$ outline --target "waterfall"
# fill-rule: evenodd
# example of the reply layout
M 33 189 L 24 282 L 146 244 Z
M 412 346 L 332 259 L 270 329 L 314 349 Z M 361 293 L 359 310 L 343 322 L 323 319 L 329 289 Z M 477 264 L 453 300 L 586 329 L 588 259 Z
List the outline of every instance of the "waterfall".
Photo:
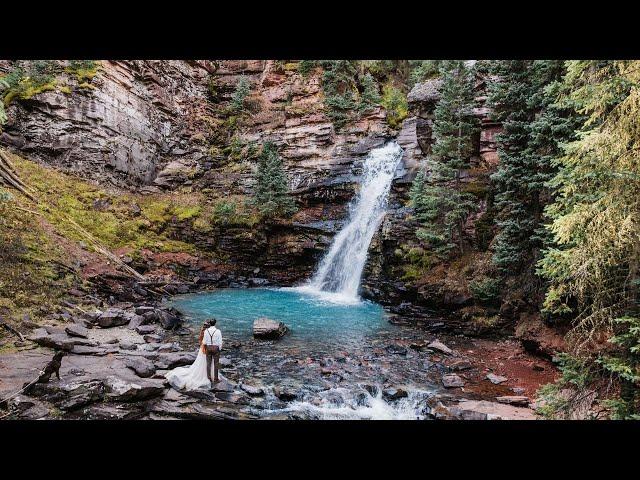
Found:
M 395 171 L 402 157 L 403 150 L 396 142 L 390 142 L 382 147 L 372 150 L 363 162 L 363 170 L 359 191 L 350 204 L 348 219 L 345 225 L 336 235 L 329 250 L 320 263 L 316 272 L 307 284 L 300 289 L 310 293 L 323 294 L 341 302 L 352 303 L 359 301 L 358 290 L 370 243 L 385 213 L 388 197 Z

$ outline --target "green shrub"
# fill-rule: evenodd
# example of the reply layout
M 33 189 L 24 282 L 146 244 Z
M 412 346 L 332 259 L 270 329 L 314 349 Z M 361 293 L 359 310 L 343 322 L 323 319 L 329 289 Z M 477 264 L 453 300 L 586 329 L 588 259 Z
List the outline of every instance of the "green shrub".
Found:
M 11 194 L 2 188 L 0 186 L 0 202 L 6 202 L 10 201 L 13 198 Z
M 301 75 L 305 77 L 318 65 L 318 61 L 316 60 L 301 60 L 298 69 L 298 71 Z
M 416 60 L 410 62 L 409 86 L 412 87 L 417 83 L 432 78 L 439 76 L 439 70 L 442 60 Z
M 611 410 L 611 416 L 615 419 L 640 419 L 640 318 L 631 316 L 626 316 L 613 320 L 617 333 L 608 341 L 617 347 L 611 353 L 601 356 L 597 362 L 618 381 L 620 388 L 619 398 L 609 400 L 605 403 Z
M 387 123 L 393 128 L 397 129 L 408 114 L 408 105 L 406 95 L 399 89 L 389 84 L 383 87 L 382 106 L 386 109 L 387 115 Z
M 250 93 L 251 85 L 248 79 L 243 75 L 238 82 L 235 89 L 231 99 L 231 110 L 237 112 L 241 111 L 244 107 L 246 98 Z
M 75 75 L 78 82 L 80 84 L 90 83 L 93 79 L 97 73 L 98 69 L 99 63 L 93 60 L 70 60 L 68 66 L 65 70 L 69 73 L 71 73 Z
M 381 99 L 379 92 L 378 85 L 373 77 L 370 73 L 366 73 L 362 79 L 362 84 L 363 90 L 360 96 L 358 104 L 358 111 L 364 112 L 378 105 Z
M 557 356 L 556 361 L 562 376 L 554 383 L 547 384 L 539 389 L 538 396 L 542 400 L 541 405 L 536 411 L 547 419 L 568 419 L 585 392 L 594 380 L 594 372 L 588 359 L 574 356 L 563 352 Z
M 214 211 L 214 222 L 224 224 L 228 224 L 232 221 L 236 214 L 237 208 L 237 203 L 230 201 L 223 201 L 218 202 L 215 206 Z
M 58 67 L 54 61 L 44 60 L 37 60 L 35 61 L 28 61 L 21 64 L 12 69 L 9 73 L 0 78 L 0 90 L 5 107 L 15 99 L 28 99 L 39 93 L 55 89 L 56 85 L 56 80 L 55 75 L 58 71 Z M 0 117 L 4 116 L 6 122 L 6 116 L 3 111 Z M 2 123 L 2 118 L 0 118 L 0 123 Z
M 289 196 L 287 179 L 282 162 L 274 144 L 270 142 L 266 142 L 263 146 L 262 152 L 260 156 L 256 178 L 256 184 L 252 202 L 265 217 L 274 217 L 292 214 L 296 209 L 294 200 Z
M 483 279 L 470 282 L 469 287 L 473 297 L 477 300 L 483 302 L 488 302 L 498 299 L 500 292 L 500 279 L 485 278 Z

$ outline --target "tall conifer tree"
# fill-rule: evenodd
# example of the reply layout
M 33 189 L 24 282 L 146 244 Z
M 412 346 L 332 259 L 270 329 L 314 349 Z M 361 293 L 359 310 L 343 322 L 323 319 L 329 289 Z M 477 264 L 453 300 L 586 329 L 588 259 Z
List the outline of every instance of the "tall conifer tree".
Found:
M 417 218 L 421 225 L 417 232 L 418 237 L 426 242 L 434 253 L 443 257 L 455 247 L 463 249 L 463 235 L 464 223 L 475 205 L 473 196 L 463 191 L 460 179 L 462 169 L 468 167 L 469 159 L 473 152 L 473 136 L 478 130 L 478 120 L 474 113 L 474 74 L 462 61 L 444 61 L 440 68 L 442 82 L 440 90 L 440 98 L 434 112 L 434 142 L 429 172 L 421 172 L 414 183 L 411 194 Z
M 494 247 L 494 263 L 506 272 L 517 273 L 530 268 L 539 255 L 539 251 L 545 244 L 545 233 L 542 227 L 544 206 L 551 200 L 547 184 L 554 174 L 552 159 L 559 154 L 561 143 L 570 139 L 577 124 L 574 117 L 568 115 L 566 109 L 555 102 L 560 80 L 564 71 L 562 61 L 507 60 L 488 62 L 488 72 L 490 76 L 488 104 L 492 108 L 496 120 L 502 123 L 503 130 L 497 137 L 498 146 L 499 166 L 492 178 L 496 188 L 496 207 L 499 213 L 497 222 L 499 230 Z
M 274 144 L 270 142 L 266 142 L 263 146 L 259 161 L 256 177 L 256 185 L 254 195 L 253 202 L 264 215 L 268 217 L 281 216 L 295 212 L 295 202 L 289 195 L 288 183 L 281 159 Z

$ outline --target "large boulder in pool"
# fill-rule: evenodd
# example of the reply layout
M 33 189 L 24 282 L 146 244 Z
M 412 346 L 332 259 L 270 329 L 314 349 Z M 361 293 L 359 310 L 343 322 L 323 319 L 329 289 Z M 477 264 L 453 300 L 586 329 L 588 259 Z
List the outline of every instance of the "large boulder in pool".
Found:
M 255 338 L 271 340 L 278 339 L 285 335 L 288 330 L 287 326 L 282 322 L 262 317 L 255 320 L 253 324 L 253 335 Z

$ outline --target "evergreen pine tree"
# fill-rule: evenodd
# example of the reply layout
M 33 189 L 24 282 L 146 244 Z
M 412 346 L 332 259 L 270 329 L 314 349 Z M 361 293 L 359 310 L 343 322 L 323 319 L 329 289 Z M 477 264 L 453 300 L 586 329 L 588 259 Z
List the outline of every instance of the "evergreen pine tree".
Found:
M 295 203 L 288 193 L 288 185 L 286 176 L 281 159 L 274 144 L 270 142 L 266 142 L 263 146 L 262 152 L 260 156 L 256 177 L 256 184 L 253 201 L 263 215 L 267 217 L 275 217 L 290 214 L 295 211 Z
M 467 167 L 469 158 L 473 152 L 473 136 L 478 128 L 478 120 L 473 111 L 475 103 L 474 96 L 474 76 L 462 61 L 444 61 L 441 68 L 442 85 L 440 91 L 440 97 L 434 113 L 434 143 L 429 175 L 420 173 L 413 186 L 411 194 L 417 218 L 421 225 L 417 232 L 418 237 L 427 243 L 437 255 L 444 256 L 454 247 L 463 248 L 463 230 L 465 221 L 473 209 L 475 204 L 473 196 L 463 191 L 460 179 L 461 170 Z
M 590 382 L 571 385 L 577 398 L 601 384 L 605 374 L 610 396 L 612 383 L 620 387 L 613 400 L 608 402 L 615 418 L 640 418 L 640 165 L 638 154 L 640 141 L 640 61 L 569 61 L 563 86 L 568 90 L 563 103 L 574 107 L 577 116 L 586 115 L 580 135 L 564 149 L 564 154 L 557 159 L 558 172 L 549 184 L 558 191 L 555 202 L 548 207 L 546 213 L 552 221 L 549 227 L 556 243 L 547 249 L 539 265 L 539 272 L 550 281 L 544 307 L 547 314 L 553 318 L 570 317 L 573 327 L 567 339 L 582 368 L 595 372 Z M 558 391 L 565 387 L 560 382 L 546 392 Z M 567 401 L 556 402 L 557 409 L 567 409 Z M 603 350 L 603 340 L 608 337 L 611 345 Z M 571 374 L 563 369 L 563 378 Z M 566 391 L 559 396 L 566 399 Z
M 495 118 L 502 123 L 503 131 L 497 136 L 499 163 L 498 170 L 491 176 L 496 188 L 496 203 L 499 232 L 495 240 L 493 261 L 501 269 L 512 273 L 521 272 L 532 265 L 539 256 L 539 251 L 545 244 L 545 235 L 542 227 L 544 206 L 551 200 L 550 193 L 546 186 L 555 171 L 551 160 L 559 154 L 561 142 L 569 140 L 576 126 L 575 117 L 568 114 L 565 108 L 555 103 L 558 85 L 564 71 L 562 61 L 507 60 L 488 62 L 488 72 L 495 77 L 489 84 L 488 103 L 493 110 Z
M 363 90 L 360 96 L 358 104 L 358 109 L 360 112 L 364 112 L 379 104 L 381 99 L 377 83 L 370 73 L 366 73 L 362 78 L 361 83 Z
M 231 109 L 236 112 L 242 110 L 246 98 L 250 92 L 251 85 L 248 79 L 243 75 L 238 82 L 235 89 L 231 99 Z

